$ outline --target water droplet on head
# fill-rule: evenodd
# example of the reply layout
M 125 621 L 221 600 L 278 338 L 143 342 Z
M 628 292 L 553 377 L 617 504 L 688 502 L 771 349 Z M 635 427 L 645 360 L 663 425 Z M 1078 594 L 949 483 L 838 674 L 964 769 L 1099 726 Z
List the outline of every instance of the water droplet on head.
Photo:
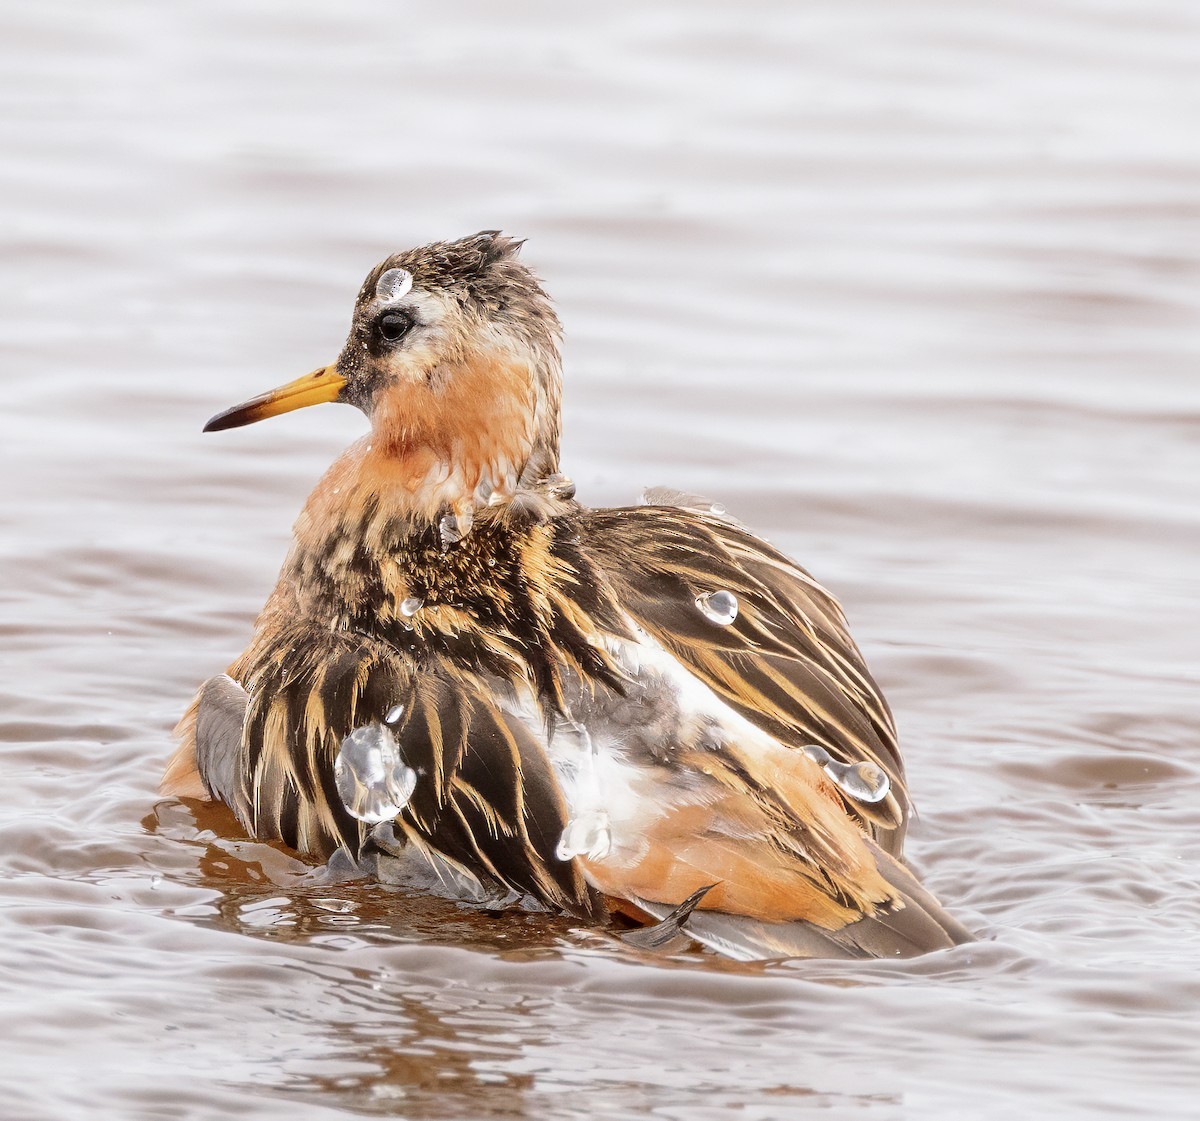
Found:
M 354 730 L 343 741 L 334 766 L 335 784 L 346 810 L 354 817 L 371 825 L 395 818 L 411 798 L 417 781 L 417 774 L 403 762 L 395 736 L 389 727 L 379 723 L 373 723 Z
M 396 704 L 390 708 L 384 718 L 384 722 L 389 725 L 392 725 L 399 721 L 403 714 L 404 710 L 403 704 Z
M 560 860 L 569 860 L 577 856 L 583 856 L 591 860 L 603 860 L 610 854 L 612 847 L 612 832 L 608 814 L 604 811 L 591 811 L 569 821 L 563 832 L 555 852 Z
M 409 596 L 402 601 L 400 605 L 400 612 L 405 618 L 410 618 L 416 614 L 424 605 L 424 599 L 414 596 Z
M 732 624 L 737 616 L 739 607 L 737 598 L 734 594 L 726 590 L 720 590 L 698 596 L 695 602 L 698 609 L 711 621 L 723 626 Z
M 413 276 L 405 270 L 400 268 L 394 268 L 385 271 L 379 278 L 376 284 L 376 296 L 386 304 L 400 299 L 411 290 L 413 283 Z

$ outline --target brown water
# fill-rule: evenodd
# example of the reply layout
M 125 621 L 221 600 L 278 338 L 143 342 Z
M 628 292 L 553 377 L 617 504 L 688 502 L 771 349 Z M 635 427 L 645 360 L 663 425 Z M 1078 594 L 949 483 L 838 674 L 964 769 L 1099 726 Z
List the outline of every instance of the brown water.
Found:
M 1200 1080 L 1200 741 L 1197 718 L 1200 522 L 1200 9 L 1187 0 L 838 3 L 481 4 L 85 3 L 79 0 L 0 9 L 4 533 L 0 663 L 0 1115 L 7 1118 L 674 1118 L 1195 1117 Z M 521 236 L 559 301 L 568 334 L 566 465 L 586 502 L 625 503 L 649 482 L 707 493 L 799 557 L 839 594 L 897 713 L 921 816 L 909 850 L 935 891 L 982 937 L 980 943 L 908 963 L 741 966 L 704 957 L 657 960 L 542 916 L 483 917 L 381 889 L 306 887 L 296 861 L 155 794 L 173 722 L 195 685 L 235 655 L 274 577 L 300 500 L 337 449 L 363 429 L 357 413 L 325 407 L 224 436 L 199 435 L 209 414 L 333 357 L 363 272 L 391 249 L 496 226 Z

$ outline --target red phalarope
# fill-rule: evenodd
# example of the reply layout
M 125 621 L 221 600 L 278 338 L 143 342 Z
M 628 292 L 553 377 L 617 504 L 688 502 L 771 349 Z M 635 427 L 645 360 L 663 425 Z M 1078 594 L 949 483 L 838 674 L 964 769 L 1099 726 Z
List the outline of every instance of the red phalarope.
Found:
M 656 922 L 737 958 L 911 955 L 959 943 L 969 935 L 915 879 L 900 857 L 910 806 L 891 714 L 850 635 L 838 602 L 793 561 L 708 504 L 660 491 L 639 507 L 588 510 L 558 468 L 561 375 L 558 319 L 535 275 L 516 258 L 520 242 L 487 232 L 396 254 L 371 270 L 357 298 L 349 338 L 336 362 L 212 418 L 205 430 L 232 428 L 318 402 L 350 402 L 368 415 L 372 431 L 338 458 L 303 506 L 291 551 L 244 654 L 203 686 L 179 726 L 182 742 L 164 777 L 165 793 L 222 800 L 254 837 L 281 841 L 311 858 L 328 859 L 337 851 L 389 878 L 490 905 L 529 897 L 555 911 L 594 921 Z

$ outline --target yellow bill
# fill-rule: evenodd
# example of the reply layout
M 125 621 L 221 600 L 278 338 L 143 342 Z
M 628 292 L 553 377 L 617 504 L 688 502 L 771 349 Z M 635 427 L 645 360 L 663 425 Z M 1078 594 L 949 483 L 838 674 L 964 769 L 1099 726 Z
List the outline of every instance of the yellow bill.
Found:
M 203 432 L 219 431 L 241 426 L 311 405 L 336 401 L 346 381 L 334 366 L 330 365 L 303 376 L 289 383 L 222 412 L 210 419 L 204 427 Z

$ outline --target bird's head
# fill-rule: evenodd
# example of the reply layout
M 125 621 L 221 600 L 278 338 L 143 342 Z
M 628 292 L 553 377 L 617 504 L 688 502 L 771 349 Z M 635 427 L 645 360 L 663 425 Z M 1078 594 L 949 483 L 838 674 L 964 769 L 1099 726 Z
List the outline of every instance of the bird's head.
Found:
M 230 429 L 313 404 L 336 401 L 357 405 L 370 419 L 377 453 L 429 461 L 431 478 L 459 475 L 466 491 L 511 492 L 519 479 L 536 479 L 557 470 L 560 393 L 559 323 L 549 300 L 532 271 L 516 258 L 521 243 L 489 230 L 454 242 L 437 243 L 395 254 L 376 266 L 368 275 L 356 300 L 350 332 L 341 354 L 334 363 L 212 417 L 204 431 Z

